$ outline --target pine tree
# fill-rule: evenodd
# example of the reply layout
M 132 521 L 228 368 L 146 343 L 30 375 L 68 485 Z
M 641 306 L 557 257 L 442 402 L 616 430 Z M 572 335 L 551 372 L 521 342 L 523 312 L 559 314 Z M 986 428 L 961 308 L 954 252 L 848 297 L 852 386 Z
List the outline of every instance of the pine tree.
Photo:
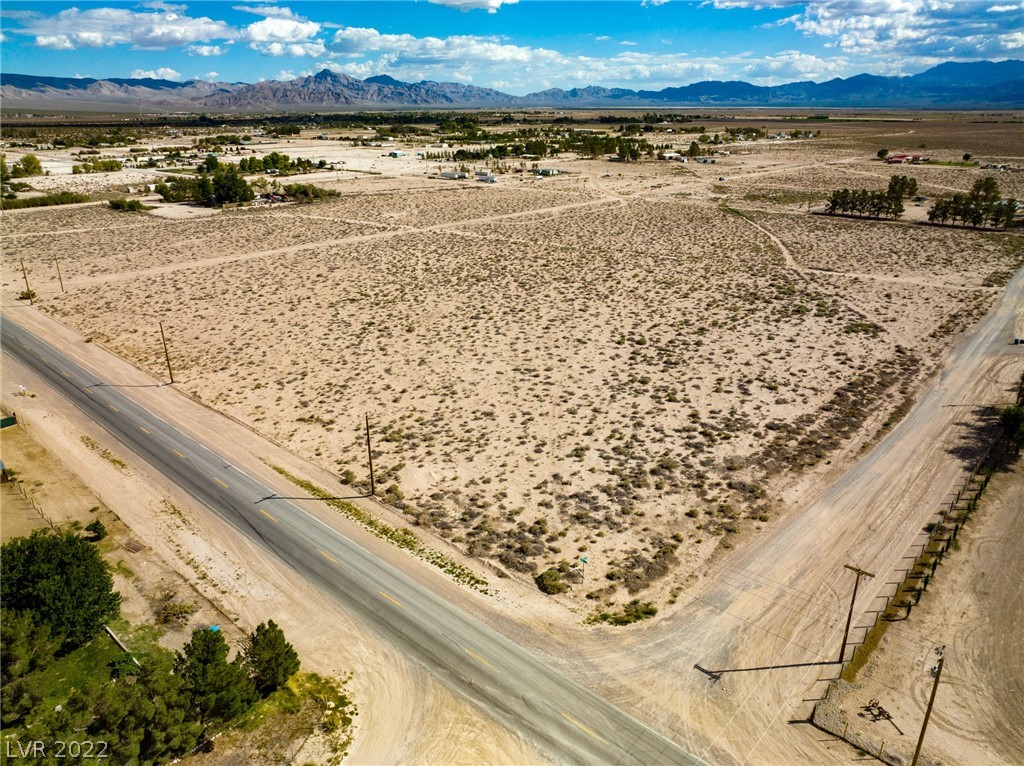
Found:
M 261 623 L 248 638 L 244 650 L 245 658 L 258 691 L 265 697 L 283 685 L 300 667 L 298 656 L 291 644 L 286 641 L 283 631 L 271 620 L 265 624 Z
M 29 612 L 14 612 L 4 608 L 0 613 L 0 680 L 4 686 L 23 676 L 46 667 L 52 661 L 61 641 L 51 638 L 49 626 L 35 624 Z
M 214 720 L 226 721 L 234 718 L 246 710 L 256 698 L 255 689 L 240 655 L 231 662 L 227 660 L 229 648 L 220 630 L 200 629 L 195 630 L 189 643 L 176 656 L 174 667 L 177 674 L 181 676 L 184 688 L 190 699 L 192 717 L 204 723 Z

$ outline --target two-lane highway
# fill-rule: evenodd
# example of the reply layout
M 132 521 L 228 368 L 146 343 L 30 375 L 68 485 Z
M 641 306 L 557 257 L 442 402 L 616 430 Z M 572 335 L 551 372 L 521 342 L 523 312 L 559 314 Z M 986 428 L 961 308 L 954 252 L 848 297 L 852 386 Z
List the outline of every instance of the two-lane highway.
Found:
M 155 417 L 121 391 L 80 366 L 4 316 L 0 329 L 3 352 L 28 368 L 147 463 L 240 531 L 264 546 L 353 615 L 498 720 L 560 762 L 587 764 L 696 764 L 705 762 L 587 689 L 565 677 L 499 633 L 434 595 L 294 504 L 281 500 L 259 503 L 275 493 L 166 421 Z

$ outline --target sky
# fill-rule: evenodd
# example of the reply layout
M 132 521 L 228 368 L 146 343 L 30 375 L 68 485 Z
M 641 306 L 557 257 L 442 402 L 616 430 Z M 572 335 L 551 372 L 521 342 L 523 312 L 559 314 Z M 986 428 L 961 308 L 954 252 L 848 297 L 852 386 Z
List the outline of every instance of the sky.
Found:
M 0 12 L 0 72 L 67 77 L 132 77 L 229 82 L 291 79 L 329 69 L 361 79 L 383 73 L 407 82 L 427 80 L 467 83 L 520 95 L 549 88 L 596 86 L 655 89 L 707 80 L 742 80 L 763 86 L 802 80 L 820 81 L 859 74 L 910 75 L 945 61 L 1024 59 L 1024 0 L 829 0 L 796 2 L 792 0 L 383 0 L 195 2 L 93 0 L 75 3 L 4 0 Z

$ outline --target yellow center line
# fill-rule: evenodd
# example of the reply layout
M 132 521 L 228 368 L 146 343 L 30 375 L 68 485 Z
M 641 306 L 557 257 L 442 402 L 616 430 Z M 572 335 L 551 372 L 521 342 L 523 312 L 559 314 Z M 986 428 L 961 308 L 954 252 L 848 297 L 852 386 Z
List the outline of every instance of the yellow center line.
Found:
M 91 388 L 87 387 L 83 389 L 84 392 L 91 396 L 92 394 Z
M 66 378 L 70 379 L 70 375 L 65 371 L 61 371 L 61 374 Z
M 378 591 L 382 596 L 396 605 L 401 608 L 405 608 L 402 604 L 392 597 L 382 591 Z
M 333 563 L 337 564 L 339 562 L 332 557 L 324 551 L 318 548 L 318 552 Z
M 42 362 L 46 363 L 44 364 L 49 364 L 49 361 L 47 357 L 41 356 L 40 358 Z
M 268 518 L 275 523 L 278 523 L 276 518 L 275 518 L 270 514 L 263 509 L 261 507 L 259 510 L 261 514 L 262 514 Z
M 473 652 L 467 648 L 464 648 L 464 650 L 467 654 L 483 664 L 488 667 L 493 669 L 493 665 L 492 665 L 484 659 Z
M 606 745 L 609 743 L 592 730 L 574 719 L 565 713 L 560 713 L 564 718 L 572 723 L 586 733 L 602 742 L 602 743 Z
M 172 448 L 172 452 L 182 459 L 185 459 L 185 455 L 181 452 L 179 450 L 175 449 Z
M 228 485 L 222 480 L 218 477 L 214 476 L 216 477 L 213 477 L 215 481 L 223 487 L 228 489 Z
M 108 408 L 115 412 L 119 412 L 118 408 L 116 406 L 108 404 Z
M 140 430 L 144 433 L 149 434 L 151 433 L 148 429 L 143 426 L 139 426 Z

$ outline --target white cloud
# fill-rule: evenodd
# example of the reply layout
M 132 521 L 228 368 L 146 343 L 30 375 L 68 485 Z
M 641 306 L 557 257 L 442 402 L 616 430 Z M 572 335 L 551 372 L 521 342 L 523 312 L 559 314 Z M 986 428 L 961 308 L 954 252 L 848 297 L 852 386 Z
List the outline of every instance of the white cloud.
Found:
M 557 52 L 541 48 L 532 48 L 504 43 L 497 38 L 467 35 L 443 38 L 431 37 L 418 37 L 408 34 L 383 34 L 374 29 L 349 27 L 337 30 L 329 46 L 331 51 L 340 55 L 361 56 L 367 53 L 385 52 L 406 63 L 429 64 L 449 62 L 489 64 L 532 63 L 540 61 L 555 61 L 560 57 Z
M 218 45 L 193 45 L 188 47 L 187 51 L 190 56 L 211 57 L 224 55 L 229 48 Z
M 667 4 L 670 0 L 642 0 L 641 6 L 646 7 L 656 7 L 661 6 Z
M 429 2 L 454 8 L 466 12 L 472 10 L 483 9 L 490 13 L 496 13 L 499 8 L 503 5 L 509 5 L 516 4 L 519 0 L 429 0 Z
M 455 36 L 444 38 L 383 34 L 373 28 L 348 28 L 338 29 L 328 45 L 330 59 L 317 63 L 317 69 L 328 69 L 362 79 L 384 72 L 404 81 L 437 80 L 472 82 L 495 87 L 512 87 L 514 92 L 524 92 L 539 85 L 546 88 L 551 84 L 567 88 L 597 84 L 618 87 L 656 89 L 708 79 L 720 79 L 753 62 L 753 55 L 740 58 L 714 57 L 695 59 L 684 53 L 651 53 L 630 49 L 608 57 L 564 54 L 554 50 L 512 45 L 499 38 L 476 36 Z M 516 72 L 515 83 L 509 83 L 509 72 Z M 823 62 L 819 68 L 828 69 Z
M 764 85 L 776 85 L 794 81 L 812 80 L 819 81 L 842 75 L 849 65 L 849 61 L 844 58 L 823 59 L 813 55 L 794 50 L 780 52 L 773 56 L 765 56 L 743 67 L 741 71 L 746 79 L 755 81 Z
M 35 42 L 38 47 L 47 48 L 55 50 L 74 50 L 76 46 L 71 41 L 66 35 L 58 35 L 54 36 L 37 36 Z
M 316 57 L 324 55 L 327 49 L 322 41 L 316 40 L 308 42 L 284 43 L 279 42 L 261 43 L 251 43 L 249 47 L 265 55 L 275 57 L 287 55 L 295 57 Z
M 1024 47 L 1024 32 L 1018 32 L 1020 31 L 1000 36 L 1000 41 L 1005 48 L 1016 50 Z
M 1007 55 L 1015 41 L 1014 33 L 1020 30 L 1020 18 L 1009 12 L 1024 10 L 1023 3 L 993 5 L 990 0 L 960 0 L 953 2 L 946 0 L 711 0 L 715 8 L 793 9 L 797 13 L 768 24 L 764 27 L 791 25 L 808 36 L 825 38 L 825 47 L 838 49 L 860 59 L 860 68 L 879 71 L 898 59 L 905 65 L 918 65 L 935 58 L 968 60 L 982 58 L 996 58 Z
M 235 9 L 264 16 L 264 18 L 245 27 L 240 37 L 249 42 L 249 48 L 268 56 L 279 56 L 288 55 L 298 57 L 306 56 L 313 57 L 322 56 L 327 51 L 322 40 L 313 39 L 321 30 L 323 25 L 300 16 L 285 7 L 265 5 L 255 6 L 236 6 Z
M 320 31 L 321 25 L 316 22 L 291 18 L 269 17 L 247 26 L 243 32 L 242 39 L 255 43 L 290 43 L 303 42 L 308 40 Z
M 173 69 L 164 67 L 154 70 L 143 70 L 139 69 L 133 70 L 130 76 L 133 79 L 145 79 L 143 78 L 180 81 L 183 75 Z
M 139 6 L 153 10 L 163 11 L 176 14 L 184 13 L 188 8 L 184 5 L 176 5 L 167 3 L 162 0 L 151 0 L 148 2 L 141 2 Z
M 106 47 L 125 43 L 137 49 L 164 49 L 196 42 L 208 42 L 214 39 L 231 37 L 234 31 L 228 24 L 205 17 L 192 18 L 172 11 L 135 12 L 126 9 L 101 7 L 84 10 L 70 8 L 50 16 L 38 14 L 25 18 L 23 26 L 16 31 L 35 37 L 35 44 L 40 47 L 61 50 Z
M 202 79 L 212 82 L 216 81 L 219 75 L 217 71 L 210 71 L 203 75 Z
M 610 36 L 606 35 L 601 35 L 594 38 L 595 40 L 600 42 L 607 41 L 611 39 Z
M 618 44 L 621 46 L 637 46 L 638 44 L 637 42 L 633 41 L 625 40 L 627 41 L 622 41 Z
M 232 10 L 246 12 L 267 17 L 293 19 L 303 19 L 286 7 L 272 4 L 258 4 L 256 5 L 234 6 Z

